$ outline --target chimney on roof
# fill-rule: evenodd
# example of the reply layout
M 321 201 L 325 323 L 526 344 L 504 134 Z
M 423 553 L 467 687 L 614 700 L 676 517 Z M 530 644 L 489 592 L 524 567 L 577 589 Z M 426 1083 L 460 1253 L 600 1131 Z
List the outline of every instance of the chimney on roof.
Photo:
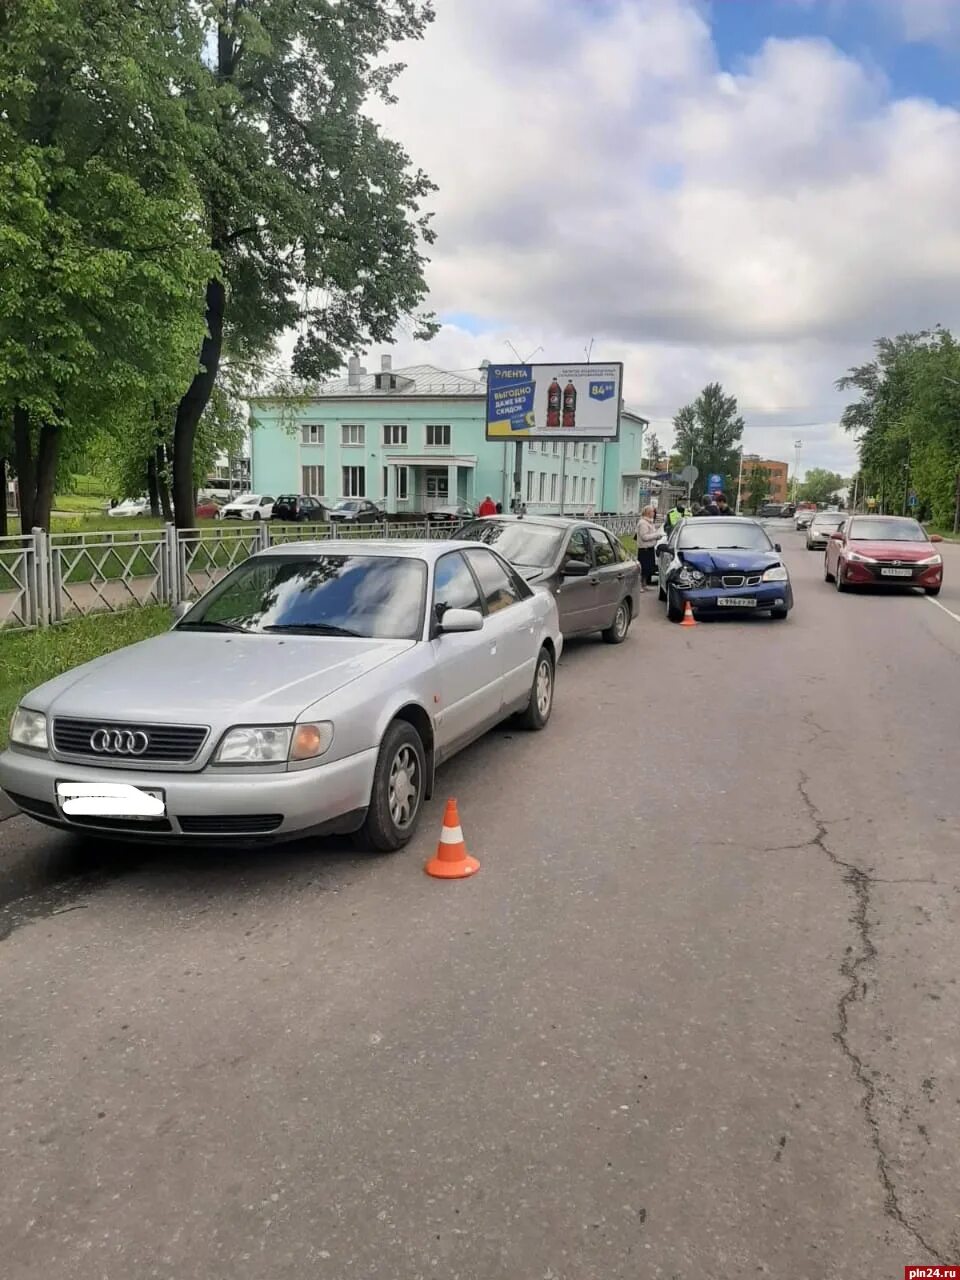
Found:
M 392 358 L 390 354 L 383 354 L 381 357 L 381 372 L 390 372 L 392 368 Z
M 348 367 L 348 385 L 352 387 L 359 386 L 361 371 L 362 373 L 359 357 L 353 356 L 349 358 Z

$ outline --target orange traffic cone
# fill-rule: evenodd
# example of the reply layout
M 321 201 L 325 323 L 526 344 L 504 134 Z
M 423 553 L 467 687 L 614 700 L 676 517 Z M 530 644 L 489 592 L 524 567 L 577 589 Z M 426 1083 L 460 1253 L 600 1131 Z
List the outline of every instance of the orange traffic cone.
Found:
M 698 625 L 694 616 L 691 604 L 688 599 L 685 603 L 683 618 L 680 624 L 683 627 L 692 627 Z
M 440 878 L 465 878 L 479 871 L 480 863 L 467 853 L 458 813 L 456 799 L 450 798 L 447 802 L 445 814 L 436 856 L 425 864 L 425 870 L 429 875 Z

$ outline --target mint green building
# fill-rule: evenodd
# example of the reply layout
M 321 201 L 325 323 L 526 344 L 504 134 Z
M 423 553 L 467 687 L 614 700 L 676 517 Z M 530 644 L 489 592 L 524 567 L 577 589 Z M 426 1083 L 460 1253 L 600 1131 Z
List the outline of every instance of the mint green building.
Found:
M 387 355 L 379 372 L 370 375 L 352 359 L 347 377 L 323 384 L 310 401 L 292 403 L 260 398 L 251 404 L 251 491 L 264 494 L 306 493 L 331 506 L 345 498 L 364 497 L 382 504 L 389 513 L 416 515 L 460 500 L 476 506 L 487 494 L 509 511 L 513 485 L 514 443 L 485 440 L 485 387 L 482 369 L 472 376 L 420 365 L 394 370 Z M 530 513 L 633 512 L 645 491 L 640 459 L 646 420 L 624 410 L 619 442 L 524 442 L 521 495 Z

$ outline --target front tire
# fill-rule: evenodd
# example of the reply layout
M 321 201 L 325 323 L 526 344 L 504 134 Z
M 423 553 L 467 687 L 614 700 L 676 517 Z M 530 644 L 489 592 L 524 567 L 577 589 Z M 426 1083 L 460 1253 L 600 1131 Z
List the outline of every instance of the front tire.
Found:
M 788 611 L 785 607 L 780 609 L 774 609 L 770 611 L 770 617 L 774 620 L 785 620 L 788 615 Z
M 930 597 L 938 597 L 941 591 L 941 587 L 939 586 L 937 587 L 929 588 L 925 588 L 925 594 Z
M 426 759 L 422 741 L 416 729 L 405 721 L 395 721 L 387 730 L 382 741 L 375 771 L 369 807 L 363 825 L 354 838 L 359 846 L 381 852 L 392 852 L 402 847 L 413 837 L 418 823 L 426 786 Z
M 835 578 L 835 585 L 838 593 L 844 593 L 850 589 L 843 579 L 843 566 L 841 561 L 838 561 L 837 570 Z
M 678 623 L 682 620 L 684 611 L 682 602 L 678 593 L 673 586 L 668 586 L 667 591 L 667 617 L 671 622 Z
M 834 576 L 829 572 L 827 559 L 825 555 L 824 564 L 824 581 L 831 584 L 834 580 Z
M 626 638 L 630 625 L 632 614 L 629 602 L 624 599 L 619 602 L 611 626 L 601 632 L 602 638 L 606 643 L 617 645 L 622 643 Z
M 554 663 L 549 651 L 545 647 L 541 647 L 537 660 L 529 703 L 526 709 L 520 714 L 519 721 L 522 727 L 532 731 L 542 730 L 548 722 L 552 711 L 555 676 Z

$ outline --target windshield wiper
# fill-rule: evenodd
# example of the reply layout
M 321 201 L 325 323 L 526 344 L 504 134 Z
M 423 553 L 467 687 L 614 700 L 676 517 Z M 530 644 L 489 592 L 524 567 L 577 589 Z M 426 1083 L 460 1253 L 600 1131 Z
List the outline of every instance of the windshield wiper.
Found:
M 177 630 L 189 629 L 247 633 L 249 629 L 234 623 L 224 621 L 187 621 L 180 623 Z
M 351 629 L 331 624 L 305 622 L 307 623 L 272 624 L 262 627 L 263 632 L 307 633 L 358 638 L 364 638 L 361 633 Z

